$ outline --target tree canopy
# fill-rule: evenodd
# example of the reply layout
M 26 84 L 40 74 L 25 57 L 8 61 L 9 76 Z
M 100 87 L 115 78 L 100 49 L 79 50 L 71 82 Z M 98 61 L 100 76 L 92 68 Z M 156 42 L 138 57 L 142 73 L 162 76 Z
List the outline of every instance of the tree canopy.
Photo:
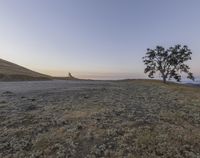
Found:
M 190 49 L 186 45 L 182 46 L 178 44 L 173 47 L 166 49 L 163 47 L 162 46 L 158 46 L 154 49 L 147 49 L 146 56 L 143 57 L 143 61 L 146 66 L 144 72 L 147 73 L 150 78 L 154 78 L 154 75 L 158 72 L 159 72 L 162 78 L 164 83 L 166 83 L 166 81 L 171 79 L 174 78 L 177 82 L 181 81 L 181 75 L 182 73 L 186 73 L 187 74 L 187 78 L 194 80 L 194 78 L 193 74 L 189 71 L 190 69 L 190 67 L 185 63 L 189 60 L 191 60 L 191 55 L 192 53 Z

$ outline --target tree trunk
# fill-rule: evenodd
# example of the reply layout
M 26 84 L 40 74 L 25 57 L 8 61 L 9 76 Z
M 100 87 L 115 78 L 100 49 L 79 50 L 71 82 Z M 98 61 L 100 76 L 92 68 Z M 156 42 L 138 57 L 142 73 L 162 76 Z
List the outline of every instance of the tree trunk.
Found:
M 167 77 L 163 76 L 163 83 L 167 84 L 165 83 L 167 83 L 166 78 Z

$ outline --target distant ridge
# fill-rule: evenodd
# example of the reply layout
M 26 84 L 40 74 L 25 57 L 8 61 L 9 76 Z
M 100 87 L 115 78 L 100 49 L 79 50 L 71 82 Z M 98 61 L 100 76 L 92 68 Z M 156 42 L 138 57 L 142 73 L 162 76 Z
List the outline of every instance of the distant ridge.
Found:
M 42 74 L 28 69 L 24 67 L 18 65 L 2 59 L 0 59 L 0 81 L 23 81 L 40 80 L 51 80 L 51 77 L 47 75 Z

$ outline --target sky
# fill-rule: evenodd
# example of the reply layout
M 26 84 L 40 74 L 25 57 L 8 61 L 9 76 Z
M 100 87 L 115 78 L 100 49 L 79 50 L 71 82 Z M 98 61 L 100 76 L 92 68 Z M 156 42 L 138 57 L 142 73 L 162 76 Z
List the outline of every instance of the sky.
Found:
M 153 48 L 159 45 L 166 47 L 172 46 L 176 44 L 188 45 L 193 53 L 192 60 L 189 64 L 195 76 L 200 76 L 200 0 L 0 0 L 0 58 L 13 62 L 39 72 L 56 76 L 65 76 L 70 72 L 77 77 L 99 79 L 145 78 L 144 67 L 142 60 L 147 48 Z

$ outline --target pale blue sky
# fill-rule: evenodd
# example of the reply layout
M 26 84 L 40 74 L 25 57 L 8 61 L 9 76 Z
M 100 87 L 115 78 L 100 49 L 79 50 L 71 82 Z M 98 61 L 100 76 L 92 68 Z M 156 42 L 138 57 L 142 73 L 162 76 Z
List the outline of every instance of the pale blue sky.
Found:
M 69 70 L 73 74 L 79 77 L 92 78 L 138 78 L 144 77 L 143 71 L 144 67 L 141 59 L 144 55 L 148 47 L 152 48 L 158 45 L 162 45 L 166 47 L 179 43 L 188 45 L 193 51 L 193 60 L 190 64 L 196 76 L 200 76 L 200 0 L 0 0 L 0 58 L 14 62 L 40 72 L 58 76 L 66 75 Z

